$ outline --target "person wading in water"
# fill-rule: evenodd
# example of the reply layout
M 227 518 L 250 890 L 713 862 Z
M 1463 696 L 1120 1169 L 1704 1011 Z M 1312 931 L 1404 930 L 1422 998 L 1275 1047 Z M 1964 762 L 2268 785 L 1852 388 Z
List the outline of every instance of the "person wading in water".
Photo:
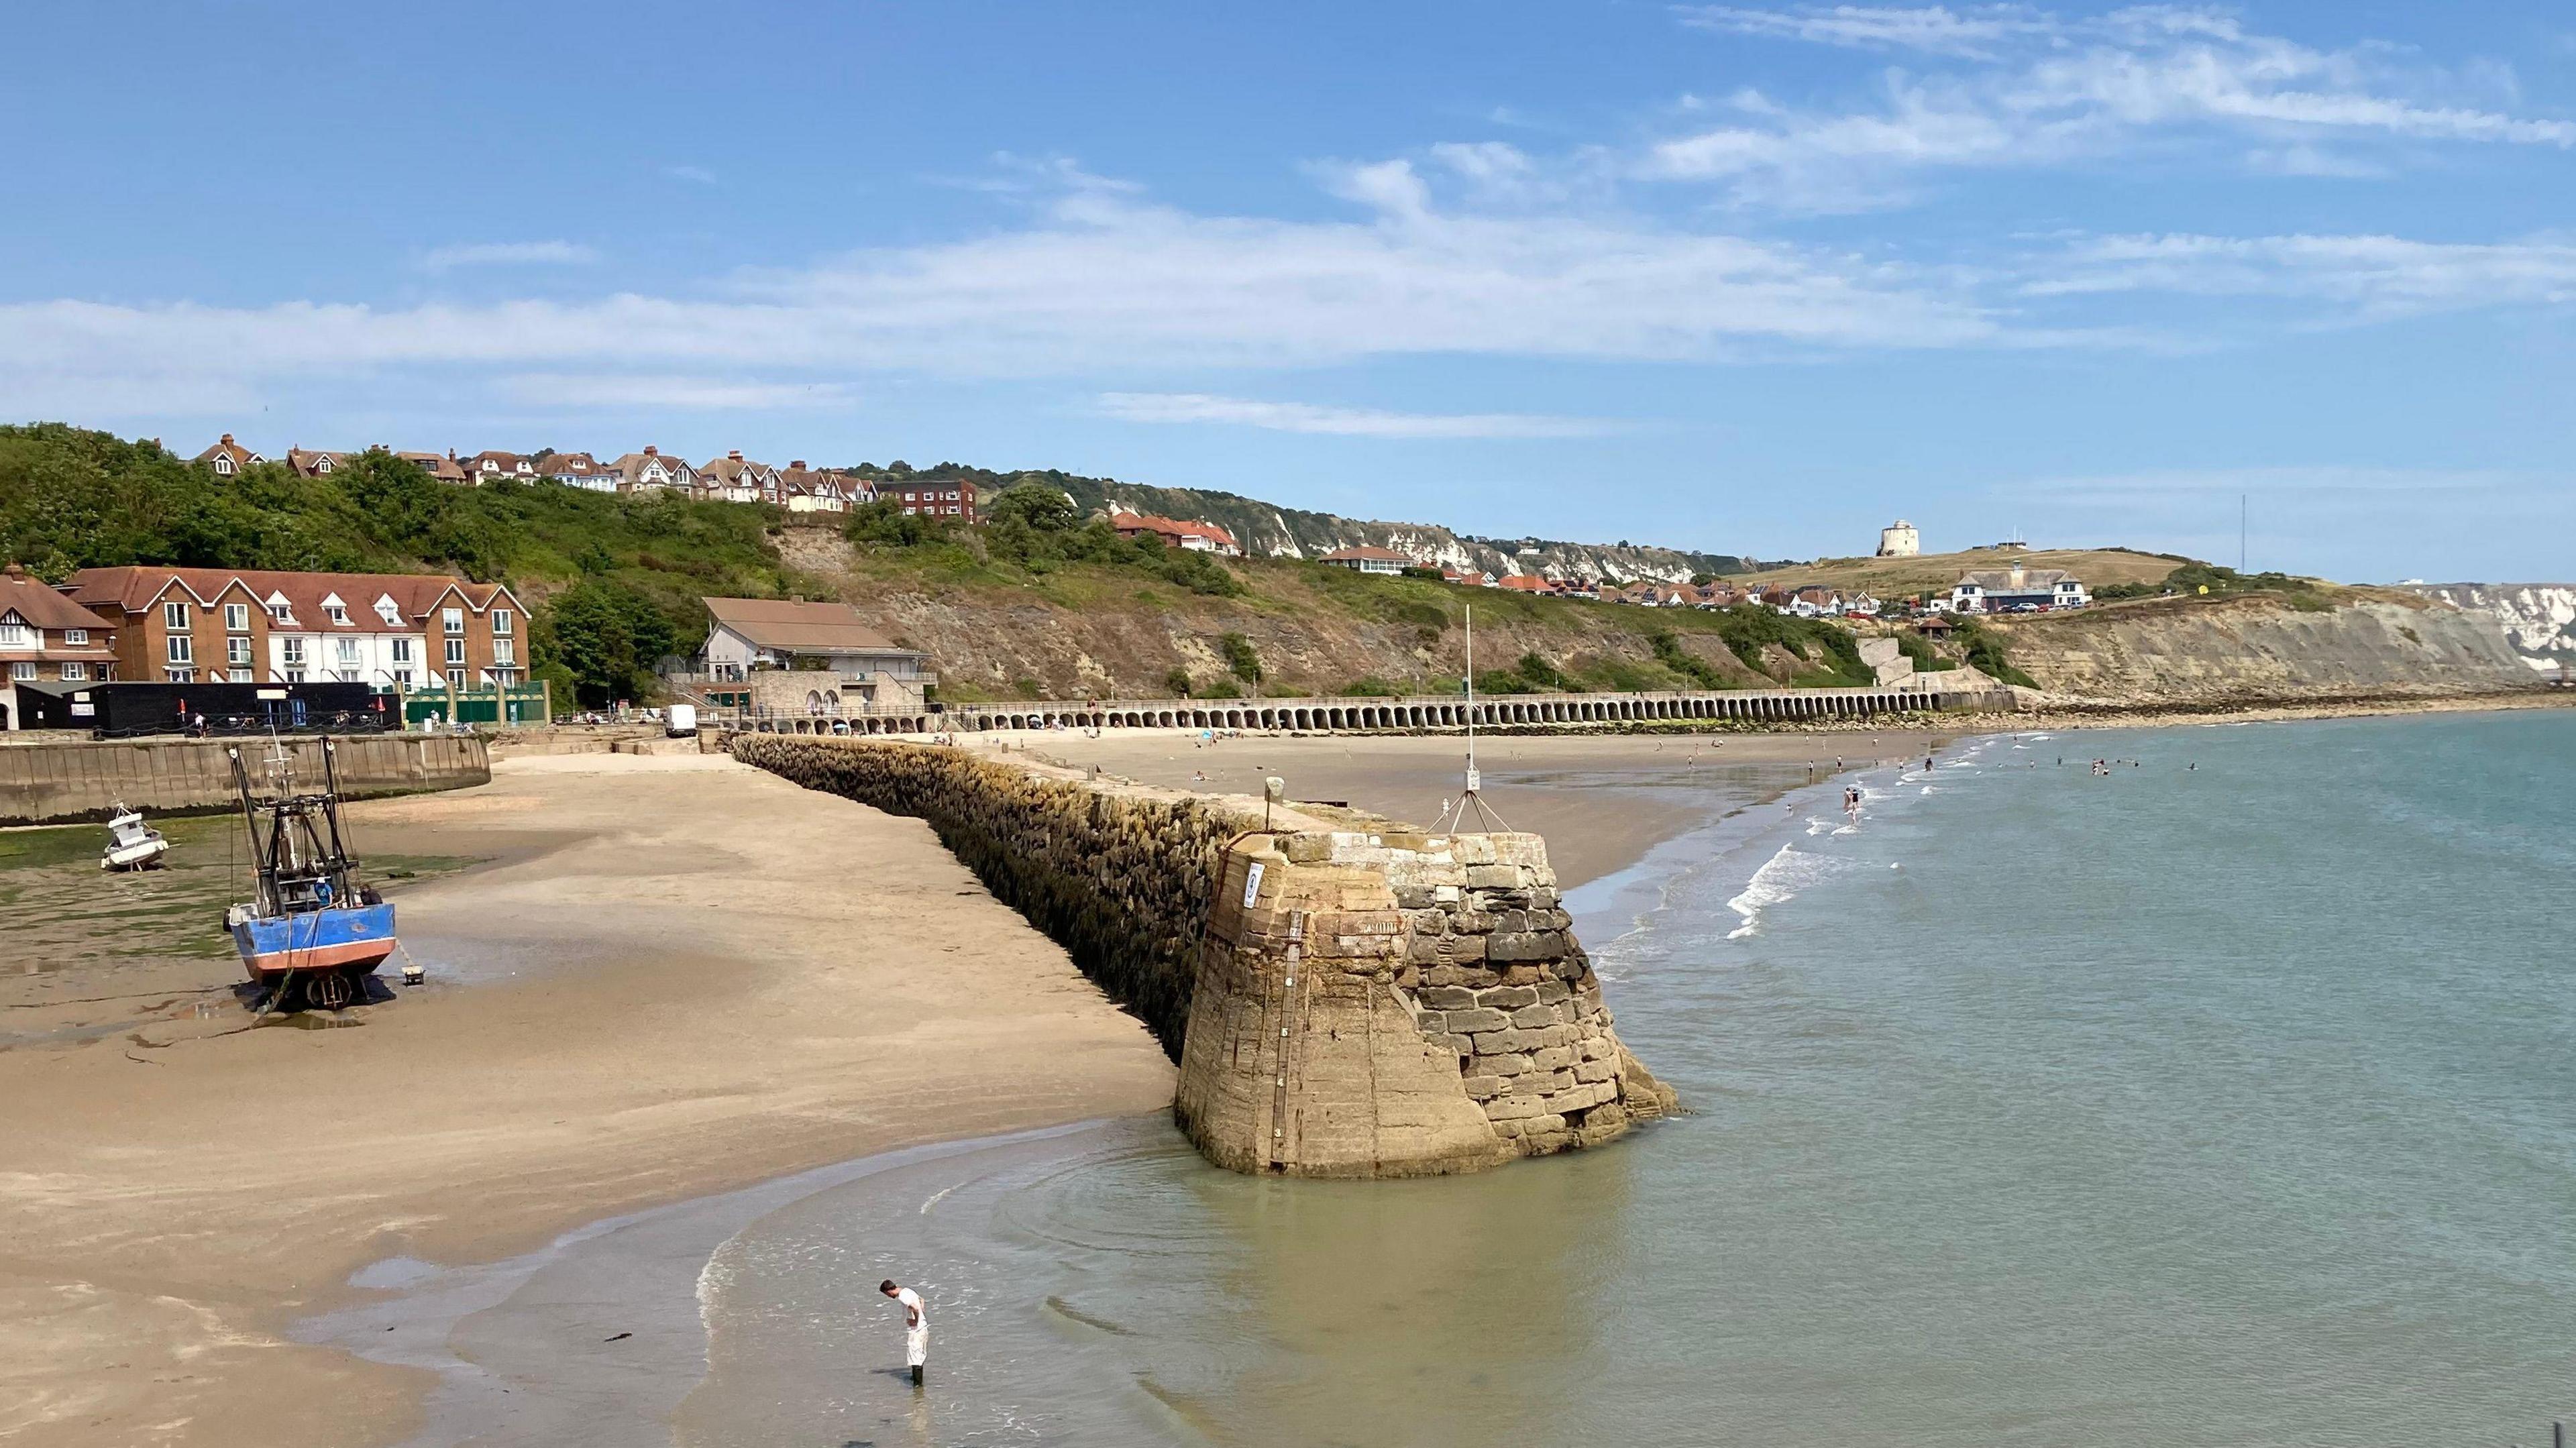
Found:
M 888 1279 L 880 1283 L 880 1292 L 897 1302 L 905 1310 L 906 1334 L 906 1357 L 912 1383 L 917 1387 L 923 1383 L 928 1337 L 924 1300 L 917 1292 Z

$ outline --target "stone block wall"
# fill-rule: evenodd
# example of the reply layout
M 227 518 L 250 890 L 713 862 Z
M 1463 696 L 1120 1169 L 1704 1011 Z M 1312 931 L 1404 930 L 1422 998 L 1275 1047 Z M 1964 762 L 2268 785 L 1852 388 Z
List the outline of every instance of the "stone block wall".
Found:
M 324 776 L 321 737 L 301 734 L 278 741 L 249 737 L 201 739 L 164 738 L 106 741 L 78 738 L 0 745 L 0 825 L 104 820 L 119 802 L 149 814 L 208 813 L 238 807 L 229 751 L 238 747 L 249 764 L 255 788 L 266 785 L 264 758 L 272 747 L 283 747 L 293 758 L 295 777 L 303 787 L 319 788 Z M 490 760 L 484 740 L 473 736 L 398 734 L 333 736 L 337 774 L 344 798 L 355 799 L 477 786 L 490 782 Z
M 1262 824 L 1258 808 L 1230 808 L 1218 797 L 1092 783 L 1071 772 L 998 761 L 951 749 L 895 742 L 744 733 L 731 740 L 735 757 L 807 787 L 841 795 L 889 812 L 921 818 L 992 893 L 1065 948 L 1079 969 L 1148 1025 L 1169 1055 L 1179 1057 L 1196 968 L 1196 947 L 1227 840 Z
M 1189 794 L 900 742 L 746 733 L 733 742 L 737 757 L 806 785 L 925 820 L 987 886 L 1069 950 L 1079 967 L 1146 1022 L 1180 1064 L 1175 1119 L 1210 1160 L 1238 1171 L 1373 1178 L 1472 1170 L 1609 1139 L 1674 1107 L 1674 1097 L 1619 1044 L 1597 980 L 1560 904 L 1542 840 L 1530 834 L 1431 835 L 1357 812 L 1306 805 L 1271 812 L 1243 797 Z
M 1229 854 L 1227 881 L 1208 926 L 1175 1113 L 1209 1158 L 1238 1170 L 1314 1176 L 1399 1176 L 1458 1171 L 1605 1141 L 1675 1107 L 1674 1097 L 1619 1044 L 1596 978 L 1558 902 L 1542 839 L 1528 834 L 1432 835 L 1391 827 L 1300 831 L 1246 841 Z

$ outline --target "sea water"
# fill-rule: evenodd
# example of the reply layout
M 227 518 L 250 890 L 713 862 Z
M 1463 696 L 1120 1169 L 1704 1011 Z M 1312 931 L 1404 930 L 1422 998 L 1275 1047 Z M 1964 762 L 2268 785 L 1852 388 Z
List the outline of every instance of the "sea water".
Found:
M 677 1415 L 681 1442 L 1404 1444 L 2536 1444 L 2576 1403 L 2576 1001 L 2568 890 L 2576 878 L 2576 713 L 2541 712 L 1999 737 L 1858 779 L 1865 803 L 1847 819 L 1836 782 L 1751 809 L 1588 894 L 1582 924 L 1628 1044 L 1680 1092 L 1690 1112 L 1610 1147 L 1445 1181 L 1318 1183 L 1246 1178 L 1206 1167 L 1163 1122 L 1132 1122 L 950 1158 L 807 1196 L 725 1241 L 698 1277 L 709 1367 Z M 923 1288 L 934 1346 L 926 1390 L 901 1381 L 897 1314 L 873 1289 L 887 1275 Z

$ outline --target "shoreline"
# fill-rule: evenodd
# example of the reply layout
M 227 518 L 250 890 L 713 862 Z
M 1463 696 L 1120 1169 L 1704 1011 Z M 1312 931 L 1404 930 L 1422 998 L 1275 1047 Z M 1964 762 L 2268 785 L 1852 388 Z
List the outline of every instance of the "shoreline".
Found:
M 789 1124 L 767 1123 L 753 1142 L 728 1125 L 750 1117 L 739 1065 L 701 1072 L 701 1085 L 674 1102 L 668 1085 L 607 1118 L 569 1117 L 517 1144 L 504 1163 L 487 1159 L 489 1140 L 457 1139 L 447 1161 L 499 1176 L 522 1162 L 539 1180 L 514 1183 L 468 1226 L 454 1221 L 460 1184 L 440 1181 L 429 1193 L 426 1217 L 397 1209 L 403 1194 L 359 1177 L 289 1219 L 356 1212 L 360 1227 L 341 1248 L 313 1253 L 280 1281 L 214 1290 L 170 1251 L 211 1251 L 230 1229 L 204 1182 L 174 1193 L 160 1181 L 139 1189 L 149 1197 L 207 1203 L 160 1232 L 183 1239 L 87 1275 L 48 1269 L 44 1231 L 18 1231 L 18 1241 L 38 1244 L 0 1257 L 0 1300 L 14 1307 L 0 1343 L 21 1348 L 1 1384 L 0 1428 L 27 1432 L 27 1442 L 85 1441 L 95 1429 L 178 1421 L 169 1441 L 219 1445 L 396 1442 L 432 1423 L 426 1368 L 382 1366 L 288 1337 L 331 1314 L 392 1302 L 371 1266 L 407 1258 L 458 1264 L 443 1271 L 488 1273 L 619 1220 L 772 1188 L 808 1175 L 852 1171 L 896 1151 L 973 1151 L 998 1133 L 1076 1130 L 1084 1122 L 1168 1111 L 1168 1064 L 1133 1019 L 1111 1011 L 1054 947 L 986 894 L 921 825 L 806 792 L 715 757 L 581 756 L 518 762 L 495 787 L 367 805 L 361 830 L 397 823 L 383 815 L 482 810 L 526 787 L 522 775 L 614 775 L 641 782 L 662 771 L 752 774 L 749 798 L 730 796 L 747 815 L 727 849 L 774 850 L 783 833 L 768 805 L 795 817 L 817 807 L 833 814 L 836 831 L 866 817 L 915 876 L 913 934 L 935 931 L 953 902 L 1063 968 L 1041 995 L 1078 997 L 1149 1057 L 1145 1077 L 1160 1084 L 1069 1090 L 1063 1080 L 997 1085 L 985 1056 L 937 1015 L 906 1022 L 899 1036 L 944 1063 L 957 1084 L 910 1114 L 875 1080 L 803 1088 L 780 1099 Z M 1851 738 L 1850 730 L 1719 736 L 1706 770 L 1695 764 L 1689 737 L 1521 736 L 1478 746 L 1490 790 L 1507 789 L 1521 802 L 1512 822 L 1564 843 L 1568 891 L 1606 895 L 1583 911 L 1587 924 L 1622 899 L 1621 877 L 1646 871 L 1653 858 L 1810 782 L 1796 772 Z M 1181 787 L 1228 788 L 1222 780 L 1188 781 L 1188 774 L 1284 769 L 1307 796 L 1347 787 L 1354 804 L 1407 818 L 1409 801 L 1435 796 L 1460 746 L 1454 737 L 1365 736 L 1245 737 L 1206 754 L 1176 730 L 1168 736 L 1131 735 L 1112 742 L 1167 757 L 1130 762 L 1179 774 Z M 630 789 L 609 785 L 593 832 L 558 832 L 510 868 L 543 865 L 544 882 L 523 881 L 490 864 L 412 893 L 432 920 L 491 914 L 458 897 L 498 877 L 500 889 L 541 882 L 596 927 L 612 923 L 601 909 L 642 911 L 645 919 L 617 921 L 612 936 L 678 952 L 707 949 L 706 922 L 674 934 L 668 907 L 600 842 L 615 829 L 686 837 L 695 821 L 651 821 Z M 612 1015 L 724 1009 L 736 1004 L 659 961 L 660 1005 L 621 996 L 607 1013 L 564 999 L 631 965 L 575 927 L 544 943 L 575 957 L 541 972 L 415 996 L 367 1024 L 398 1029 L 409 1013 L 475 1007 L 483 996 L 542 994 L 557 1009 Z M 78 1211 L 82 1192 L 49 1162 L 13 1148 L 14 1182 L 0 1197 L 0 1218 L 30 1208 Z M 1959 719 L 1940 747 L 1973 735 L 2069 728 L 2017 715 L 2007 720 Z M 324 1048 L 370 1032 L 268 1032 L 222 1044 Z M 0 1052 L 0 1083 L 29 1081 L 27 1062 L 57 1072 L 80 1052 Z M 120 1072 L 145 1081 L 144 1067 L 118 1062 L 60 1074 L 113 1082 Z M 1135 1104 L 1120 1110 L 1083 1109 L 1104 1091 L 1133 1093 Z M 1566 866 L 1589 831 L 1610 838 L 1577 869 Z M 623 1054 L 651 1075 L 671 1063 L 631 1049 Z M 556 1151 L 592 1161 L 587 1182 L 579 1169 L 548 1159 Z M 848 965 L 848 941 L 825 941 L 819 953 Z M 1892 759 L 1919 757 L 1919 730 Z M 90 1052 L 115 1061 L 119 1044 L 103 1041 Z M 2236 722 L 2198 715 L 2153 724 Z M 2424 710 L 2348 709 L 2329 717 Z M 92 1145 L 107 1146 L 118 1133 L 94 1128 Z M 804 1011 L 784 1002 L 772 1026 Z M 890 912 L 879 912 L 869 928 L 883 935 Z M 112 1356 L 123 1369 L 93 1381 Z M 1811 776 L 1821 786 L 1835 776 L 1821 766 Z M 869 948 L 882 954 L 892 942 L 871 937 Z M 846 877 L 826 871 L 833 888 L 846 888 Z M 1586 939 L 1597 952 L 1618 937 Z M 1749 821 L 1748 839 L 1770 822 Z M 603 1130 L 619 1145 L 603 1151 Z
M 389 1258 L 488 1264 L 537 1249 L 583 1224 L 906 1146 L 1167 1108 L 1173 1069 L 1139 1022 L 1114 1008 L 1057 947 L 982 889 L 919 821 L 882 815 L 712 756 L 575 756 L 512 762 L 493 785 L 351 808 L 362 848 L 434 838 L 513 855 L 501 841 L 540 841 L 515 862 L 400 892 L 403 935 L 434 984 L 345 1017 L 345 1029 L 235 1031 L 239 1015 L 154 1021 L 120 1038 L 0 1051 L 0 1086 L 19 1108 L 0 1128 L 0 1434 L 31 1443 L 152 1440 L 224 1448 L 398 1442 L 424 1426 L 427 1374 L 292 1340 L 294 1323 L 382 1297 L 358 1273 Z
M 299 1318 L 290 1329 L 298 1339 L 437 1374 L 421 1395 L 426 1415 L 406 1442 L 441 1444 L 465 1440 L 493 1426 L 499 1374 L 467 1363 L 445 1343 L 476 1313 L 478 1332 L 509 1344 L 515 1366 L 543 1365 L 518 1381 L 524 1394 L 531 1381 L 591 1402 L 604 1384 L 664 1406 L 659 1415 L 619 1415 L 618 1424 L 663 1423 L 705 1372 L 707 1341 L 694 1316 L 681 1332 L 667 1313 L 657 1321 L 644 1298 L 627 1296 L 617 1329 L 660 1338 L 645 1350 L 656 1366 L 644 1374 L 592 1351 L 580 1337 L 534 1341 L 548 1309 L 514 1304 L 510 1296 L 569 1253 L 587 1260 L 583 1300 L 658 1288 L 664 1308 L 689 1301 L 673 1262 L 702 1262 L 758 1216 L 838 1186 L 922 1161 L 947 1160 L 1123 1124 L 1093 1119 L 1015 1132 L 956 1135 L 872 1150 L 784 1174 L 762 1174 L 623 1214 L 586 1216 L 544 1244 L 504 1259 L 433 1268 L 388 1254 L 353 1275 L 350 1300 Z M 1510 785 L 1524 809 L 1550 794 L 1568 797 L 1546 812 L 1566 829 L 1577 815 L 1621 824 L 1622 854 L 1598 854 L 1569 892 L 1599 891 L 1647 867 L 1652 854 L 1700 838 L 1789 791 L 1807 788 L 1803 738 L 1793 737 L 1692 782 L 1686 765 L 1677 786 L 1655 740 L 1638 756 L 1601 757 L 1600 740 L 1580 740 L 1505 764 L 1505 774 L 1527 766 L 1550 776 L 1549 782 Z M 1410 741 L 1381 772 L 1348 760 L 1325 772 L 1311 750 L 1273 749 L 1249 766 L 1293 768 L 1303 776 L 1357 786 L 1352 803 L 1389 813 L 1406 798 L 1421 743 L 1446 751 L 1450 741 Z M 1691 789 L 1700 798 L 1639 812 L 1637 795 Z M 1178 735 L 1120 741 L 1147 750 L 1190 753 Z M 1347 756 L 1356 740 L 1262 741 L 1316 745 Z M 618 1260 L 621 1242 L 640 1238 L 643 1256 Z M 1168 1127 L 1168 1104 L 1125 1123 L 1150 1120 Z M 563 1441 L 610 1443 L 628 1439 L 574 1434 Z M 537 1398 L 514 1399 L 518 1414 L 538 1411 Z M 1583 763 L 1595 768 L 1581 777 L 1556 777 Z

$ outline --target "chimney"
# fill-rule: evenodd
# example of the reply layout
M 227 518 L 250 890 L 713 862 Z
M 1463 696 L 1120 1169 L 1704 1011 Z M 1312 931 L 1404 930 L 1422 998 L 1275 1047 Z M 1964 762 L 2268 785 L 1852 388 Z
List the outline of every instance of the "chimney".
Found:
M 219 445 L 228 446 L 233 445 L 234 439 L 232 434 L 226 433 L 221 435 L 220 441 Z
M 806 470 L 807 465 L 805 460 L 792 460 L 789 466 L 791 469 L 801 471 Z
M 20 563 L 13 561 L 7 564 L 4 569 L 0 569 L 0 573 L 4 573 L 7 578 L 14 582 L 23 581 L 26 575 L 23 567 Z
M 728 458 L 730 461 L 739 462 L 743 460 L 743 455 L 739 449 L 729 451 Z
M 654 445 L 646 445 L 643 451 L 646 456 L 658 456 L 658 447 Z

